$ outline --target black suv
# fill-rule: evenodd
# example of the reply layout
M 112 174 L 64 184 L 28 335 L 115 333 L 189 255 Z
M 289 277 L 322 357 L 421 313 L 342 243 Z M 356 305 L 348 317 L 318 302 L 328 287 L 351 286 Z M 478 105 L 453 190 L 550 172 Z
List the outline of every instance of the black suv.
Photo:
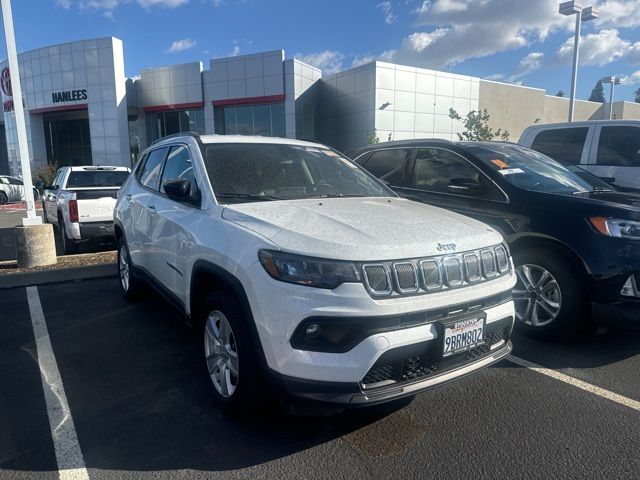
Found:
M 536 338 L 558 338 L 572 333 L 590 317 L 611 323 L 640 324 L 640 195 L 622 192 L 576 166 L 565 166 L 540 153 L 514 144 L 490 142 L 452 142 L 436 140 L 411 140 L 374 144 L 349 153 L 353 160 L 392 187 L 400 196 L 441 207 L 476 218 L 497 228 L 510 244 L 519 279 L 514 292 L 518 330 Z

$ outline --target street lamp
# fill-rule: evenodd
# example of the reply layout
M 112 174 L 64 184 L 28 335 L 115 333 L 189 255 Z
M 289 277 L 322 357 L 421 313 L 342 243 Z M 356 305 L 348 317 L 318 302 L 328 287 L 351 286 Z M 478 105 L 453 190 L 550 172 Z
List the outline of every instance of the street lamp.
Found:
M 614 85 L 620 85 L 621 81 L 620 77 L 611 76 L 607 76 L 602 79 L 602 83 L 610 83 L 611 85 L 610 95 L 609 110 L 609 120 L 613 119 L 612 118 L 613 111 L 614 89 Z
M 579 46 L 581 26 L 582 21 L 585 22 L 599 17 L 599 12 L 591 6 L 583 8 L 581 0 L 573 0 L 567 2 L 561 3 L 559 7 L 559 13 L 566 16 L 575 15 L 576 19 L 573 58 L 573 64 L 571 90 L 569 109 L 569 122 L 573 122 L 574 112 L 575 98 L 577 79 L 577 75 L 579 52 Z

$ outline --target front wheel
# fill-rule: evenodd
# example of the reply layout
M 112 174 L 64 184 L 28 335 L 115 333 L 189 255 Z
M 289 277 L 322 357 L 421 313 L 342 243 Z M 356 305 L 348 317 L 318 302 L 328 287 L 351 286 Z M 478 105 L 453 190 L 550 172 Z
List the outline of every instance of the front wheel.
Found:
M 118 266 L 121 292 L 127 300 L 133 302 L 138 298 L 141 289 L 140 280 L 135 275 L 132 266 L 128 249 L 124 238 L 120 238 L 117 245 L 118 251 Z
M 201 320 L 204 349 L 204 358 L 215 401 L 226 413 L 243 414 L 249 413 L 259 407 L 258 402 L 265 398 L 258 393 L 262 384 L 255 350 L 241 309 L 226 296 L 214 293 L 205 300 L 201 313 Z
M 531 249 L 515 252 L 514 256 L 517 278 L 517 283 L 513 291 L 513 296 L 516 312 L 516 329 L 525 335 L 540 339 L 557 339 L 569 336 L 577 331 L 580 325 L 585 322 L 588 312 L 588 296 L 576 267 L 570 260 L 553 250 Z
M 1 191 L 0 192 L 0 205 L 4 205 L 8 203 L 8 197 L 6 193 Z

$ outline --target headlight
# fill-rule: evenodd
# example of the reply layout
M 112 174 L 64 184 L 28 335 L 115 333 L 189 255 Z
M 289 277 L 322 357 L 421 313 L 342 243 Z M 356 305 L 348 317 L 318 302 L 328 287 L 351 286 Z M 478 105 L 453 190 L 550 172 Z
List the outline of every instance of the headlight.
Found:
M 267 250 L 261 250 L 258 255 L 261 263 L 269 275 L 274 279 L 290 283 L 321 288 L 333 289 L 345 282 L 356 283 L 362 282 L 355 264 L 350 262 L 319 259 L 275 251 Z
M 601 217 L 590 217 L 589 220 L 592 225 L 601 233 L 608 236 L 631 239 L 632 240 L 640 240 L 640 221 L 635 221 Z

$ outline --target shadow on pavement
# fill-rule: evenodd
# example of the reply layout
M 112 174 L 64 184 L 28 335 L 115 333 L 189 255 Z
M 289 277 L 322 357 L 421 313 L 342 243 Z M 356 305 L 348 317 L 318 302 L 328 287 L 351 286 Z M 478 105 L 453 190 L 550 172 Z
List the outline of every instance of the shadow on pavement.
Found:
M 100 469 L 146 471 L 188 469 L 216 471 L 246 468 L 287 456 L 333 440 L 384 418 L 406 405 L 407 401 L 371 410 L 360 410 L 332 417 L 291 417 L 277 411 L 244 420 L 233 419 L 222 414 L 213 403 L 209 382 L 201 356 L 199 336 L 189 327 L 179 313 L 157 295 L 149 294 L 137 304 L 128 304 L 121 297 L 115 279 L 50 286 L 39 291 L 51 338 L 87 467 Z

